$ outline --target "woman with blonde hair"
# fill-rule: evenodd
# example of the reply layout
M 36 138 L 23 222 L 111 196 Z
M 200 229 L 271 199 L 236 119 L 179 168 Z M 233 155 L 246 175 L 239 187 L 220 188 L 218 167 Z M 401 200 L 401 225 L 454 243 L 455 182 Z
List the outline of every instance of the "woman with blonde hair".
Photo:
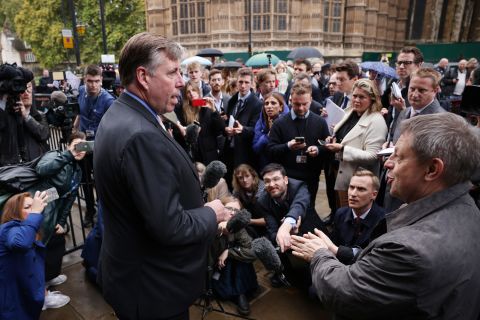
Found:
M 330 151 L 336 153 L 336 157 L 339 161 L 339 167 L 334 188 L 337 192 L 338 207 L 343 207 L 348 205 L 348 198 L 347 193 L 350 180 L 354 172 L 360 167 L 367 169 L 378 175 L 380 168 L 380 163 L 377 156 L 377 152 L 381 150 L 382 145 L 385 141 L 387 131 L 387 127 L 384 119 L 380 112 L 382 107 L 380 99 L 380 95 L 376 85 L 370 80 L 362 79 L 355 82 L 353 88 L 352 101 L 350 105 L 346 110 L 344 117 L 334 128 L 334 137 L 327 139 L 330 141 L 324 146 Z

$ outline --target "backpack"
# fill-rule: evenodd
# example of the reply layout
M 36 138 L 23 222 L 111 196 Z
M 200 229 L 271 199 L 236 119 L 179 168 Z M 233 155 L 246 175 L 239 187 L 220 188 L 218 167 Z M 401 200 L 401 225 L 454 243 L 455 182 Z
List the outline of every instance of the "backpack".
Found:
M 40 181 L 41 177 L 36 173 L 36 167 L 42 157 L 40 156 L 35 159 L 28 162 L 21 163 L 13 165 L 9 165 L 0 167 L 0 194 L 7 193 L 18 193 L 28 189 Z

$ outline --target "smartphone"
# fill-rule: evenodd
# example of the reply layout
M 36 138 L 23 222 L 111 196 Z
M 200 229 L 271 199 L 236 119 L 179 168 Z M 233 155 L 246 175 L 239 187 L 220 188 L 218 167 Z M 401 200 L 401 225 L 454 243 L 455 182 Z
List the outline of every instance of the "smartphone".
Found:
M 207 105 L 207 103 L 206 99 L 193 99 L 191 103 L 193 107 L 202 107 Z
M 86 141 L 82 142 L 77 143 L 74 148 L 76 152 L 84 152 L 82 151 L 88 152 L 92 152 L 94 148 L 94 141 Z
M 46 202 L 47 200 L 47 203 L 51 202 L 57 199 L 59 199 L 59 195 L 55 187 L 53 187 L 43 191 L 46 193 L 47 197 Z
M 305 138 L 303 137 L 295 137 L 295 142 L 298 143 L 305 143 Z

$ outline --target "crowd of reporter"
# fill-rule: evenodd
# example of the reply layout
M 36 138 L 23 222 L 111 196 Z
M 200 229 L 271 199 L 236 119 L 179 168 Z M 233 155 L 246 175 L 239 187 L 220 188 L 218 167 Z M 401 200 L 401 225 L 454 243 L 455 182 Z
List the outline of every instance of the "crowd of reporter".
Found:
M 383 208 L 386 182 L 382 156 L 376 155 L 393 140 L 394 131 L 406 117 L 405 112 L 419 109 L 419 115 L 433 102 L 444 99 L 440 87 L 450 84 L 451 70 L 443 77 L 431 68 L 422 68 L 416 51 L 409 48 L 400 52 L 413 60 L 396 61 L 403 97 L 394 97 L 377 75 L 369 81 L 355 62 L 348 61 L 335 65 L 318 66 L 315 73 L 308 59 L 295 60 L 290 67 L 282 61 L 278 66 L 254 72 L 247 67 L 234 72 L 215 70 L 206 71 L 198 62 L 187 66 L 188 80 L 180 96 L 171 98 L 171 103 L 176 105 L 173 117 L 163 116 L 163 122 L 171 135 L 186 151 L 196 165 L 201 180 L 205 167 L 218 159 L 227 165 L 227 174 L 216 186 L 205 190 L 206 200 L 221 199 L 230 212 L 229 220 L 243 208 L 250 212 L 250 218 L 240 231 L 228 230 L 226 222 L 219 224 L 217 237 L 210 253 L 212 272 L 207 281 L 218 298 L 234 300 L 241 315 L 248 315 L 250 311 L 248 300 L 254 295 L 258 285 L 252 262 L 258 257 L 252 249 L 252 240 L 267 236 L 275 248 L 287 276 L 292 282 L 312 293 L 310 271 L 306 265 L 293 267 L 290 236 L 320 230 L 331 251 L 345 264 L 351 264 L 370 241 L 384 233 L 385 214 L 401 206 Z M 75 145 L 88 139 L 82 132 L 71 133 L 66 151 L 58 150 L 48 151 L 49 129 L 45 114 L 38 112 L 32 102 L 32 86 L 30 82 L 10 114 L 1 108 L 2 125 L 12 113 L 23 125 L 1 126 L 1 166 L 39 159 L 35 168 L 43 182 L 17 195 L 2 193 L 4 203 L 0 239 L 2 265 L 10 266 L 1 281 L 9 284 L 8 290 L 19 292 L 25 285 L 29 294 L 15 301 L 27 299 L 26 304 L 2 304 L 0 314 L 8 319 L 20 315 L 26 319 L 37 318 L 42 308 L 57 307 L 68 303 L 69 298 L 56 292 L 47 291 L 48 281 L 58 284 L 66 280 L 60 272 L 62 254 L 55 254 L 48 263 L 49 254 L 65 248 L 66 220 L 78 191 L 82 174 L 78 163 L 86 154 L 75 149 Z M 359 186 L 351 183 L 366 176 L 369 193 L 358 217 L 364 225 L 345 216 L 344 208 L 355 208 Z M 323 221 L 314 208 L 322 168 L 324 171 L 330 212 L 322 213 Z M 327 97 L 345 111 L 344 118 L 332 127 L 327 126 Z M 48 196 L 34 191 L 47 189 L 54 186 L 60 197 L 47 205 Z M 479 85 L 480 69 L 469 70 L 465 84 Z M 19 279 L 13 283 L 8 277 L 25 272 L 34 274 L 36 281 Z M 275 287 L 290 284 L 275 271 L 270 280 Z M 18 269 L 13 262 L 16 256 L 26 259 Z M 425 82 L 409 88 L 414 77 Z M 366 216 L 375 214 L 375 219 L 366 224 Z M 22 143 L 18 144 L 19 130 L 23 130 Z M 50 294 L 56 301 L 47 301 Z M 273 179 L 272 172 L 281 174 Z M 49 250 L 54 241 L 56 248 Z M 269 183 L 263 181 L 266 175 Z

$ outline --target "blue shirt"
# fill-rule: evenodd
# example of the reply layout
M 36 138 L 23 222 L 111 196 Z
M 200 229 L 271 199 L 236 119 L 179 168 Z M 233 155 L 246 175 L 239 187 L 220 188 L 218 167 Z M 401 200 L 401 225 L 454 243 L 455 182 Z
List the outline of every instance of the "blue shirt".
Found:
M 91 131 L 93 135 L 93 138 L 98 128 L 100 122 L 102 118 L 105 113 L 115 100 L 114 97 L 102 88 L 98 96 L 89 96 L 86 91 L 84 85 L 79 88 L 79 94 L 78 99 L 80 110 L 80 130 L 87 133 L 87 140 L 92 138 L 89 134 Z

